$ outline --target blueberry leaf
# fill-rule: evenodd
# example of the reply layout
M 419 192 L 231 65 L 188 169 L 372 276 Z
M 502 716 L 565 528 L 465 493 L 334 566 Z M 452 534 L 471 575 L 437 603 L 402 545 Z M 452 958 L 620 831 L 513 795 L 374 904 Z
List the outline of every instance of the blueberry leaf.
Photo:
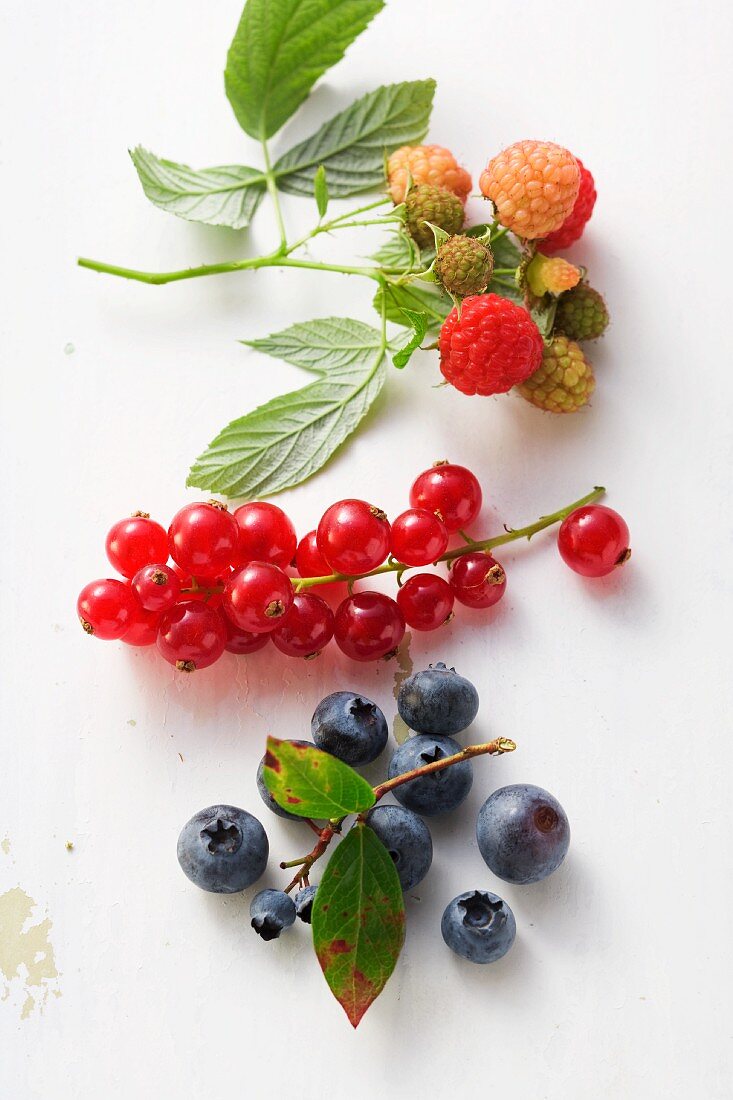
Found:
M 343 57 L 345 51 L 384 5 L 384 0 L 247 0 L 227 57 L 225 76 L 225 90 L 240 126 L 252 137 L 263 141 L 276 133 L 304 101 L 317 80 Z
M 327 753 L 299 742 L 268 737 L 263 775 L 266 786 L 279 806 L 298 816 L 323 819 L 339 819 L 349 814 L 362 812 L 375 804 L 374 791 L 367 781 L 346 764 Z
M 160 158 L 139 146 L 129 152 L 147 198 L 161 209 L 190 221 L 239 229 L 248 226 L 263 196 L 265 186 L 263 174 L 255 169 L 243 166 L 222 166 L 199 170 L 192 169 L 186 165 Z
M 250 346 L 316 374 L 318 379 L 300 389 L 275 398 L 226 426 L 192 466 L 187 483 L 200 488 L 249 499 L 271 495 L 299 484 L 319 470 L 360 423 L 383 386 L 386 373 L 385 343 L 381 333 L 372 327 L 348 318 L 329 318 L 296 324 L 267 338 L 246 342 Z
M 393 356 L 393 365 L 400 370 L 407 365 L 414 351 L 418 349 L 426 335 L 429 325 L 429 318 L 426 312 L 403 308 L 402 312 L 413 329 L 412 334 L 406 343 Z
M 393 971 L 403 944 L 405 919 L 403 898 L 398 875 L 389 852 L 371 829 L 357 823 L 338 845 L 328 863 L 317 890 L 312 913 L 312 921 L 315 951 L 327 982 L 354 1027 L 358 1025 L 365 1012 L 382 990 Z
M 318 131 L 284 154 L 274 165 L 278 186 L 288 192 L 305 196 L 312 196 L 315 172 L 322 164 L 328 172 L 329 190 L 332 198 L 342 198 L 385 185 L 385 155 L 402 145 L 417 143 L 427 132 L 435 87 L 434 80 L 423 80 L 383 86 L 364 96 L 322 125 Z

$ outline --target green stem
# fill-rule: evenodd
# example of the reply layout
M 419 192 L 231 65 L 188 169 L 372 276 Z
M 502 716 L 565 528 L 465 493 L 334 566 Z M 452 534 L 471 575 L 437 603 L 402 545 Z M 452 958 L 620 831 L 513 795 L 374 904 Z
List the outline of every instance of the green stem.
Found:
M 287 255 L 277 252 L 272 254 L 239 261 L 232 261 L 167 272 L 149 272 L 108 264 L 80 256 L 77 262 L 79 266 L 97 272 L 121 277 L 151 285 L 161 285 L 210 275 L 221 274 L 271 267 L 283 267 L 302 268 L 348 274 L 360 275 L 374 279 L 380 279 L 379 269 L 372 267 L 352 267 L 294 259 Z
M 516 275 L 516 268 L 493 268 L 493 276 L 506 275 L 512 277 Z
M 549 515 L 541 517 L 533 524 L 514 530 L 507 530 L 504 534 L 456 548 L 443 554 L 434 564 L 452 561 L 468 553 L 490 551 L 499 546 L 525 538 L 529 540 L 535 534 L 561 521 L 578 508 L 597 500 L 605 494 L 605 487 L 595 487 L 593 491 L 576 501 Z M 338 573 L 320 577 L 304 578 L 294 581 L 295 592 L 299 592 L 318 585 L 339 582 L 353 583 L 354 581 L 392 572 L 403 572 L 411 567 L 399 562 L 390 561 L 366 573 L 355 576 Z
M 287 237 L 276 180 L 272 170 L 267 140 L 262 139 L 262 146 L 265 165 L 265 173 L 268 191 L 272 200 L 280 237 L 280 252 L 284 254 L 287 249 Z

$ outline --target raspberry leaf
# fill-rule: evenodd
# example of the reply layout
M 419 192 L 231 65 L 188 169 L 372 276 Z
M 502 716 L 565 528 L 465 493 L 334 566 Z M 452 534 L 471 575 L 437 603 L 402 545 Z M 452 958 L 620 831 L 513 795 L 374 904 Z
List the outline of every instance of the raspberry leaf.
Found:
M 259 170 L 243 166 L 222 166 L 199 170 L 192 169 L 186 165 L 162 159 L 139 146 L 129 152 L 147 198 L 161 209 L 187 220 L 238 229 L 248 226 L 263 196 L 265 187 L 264 177 Z
M 392 361 L 395 368 L 402 369 L 407 365 L 414 351 L 419 348 L 428 331 L 429 317 L 425 312 L 402 308 L 402 313 L 413 330 L 412 335 L 399 351 L 394 354 Z
M 385 340 L 377 329 L 348 318 L 329 318 L 294 325 L 265 339 L 244 342 L 254 348 L 318 375 L 318 379 L 302 389 L 277 397 L 226 426 L 193 465 L 187 484 L 232 496 L 254 498 L 273 494 L 299 484 L 318 471 L 360 423 L 383 385 L 386 373 Z
M 315 82 L 344 56 L 345 51 L 384 6 L 384 0 L 247 0 L 227 57 L 225 76 L 225 90 L 239 124 L 246 133 L 259 140 L 265 140 L 277 132 L 305 100 Z
M 314 179 L 314 195 L 320 219 L 323 219 L 327 211 L 329 200 L 329 193 L 326 175 L 326 171 L 323 165 L 320 165 L 316 172 Z
M 391 855 L 371 829 L 361 824 L 356 824 L 334 851 L 318 886 L 313 906 L 312 921 L 315 951 L 327 982 L 354 1027 L 358 1025 L 363 1015 L 382 990 L 393 971 L 404 941 L 405 911 L 399 879 Z
M 287 192 L 307 196 L 312 196 L 316 169 L 322 164 L 328 172 L 331 198 L 342 198 L 385 185 L 384 155 L 403 145 L 418 142 L 427 133 L 436 81 L 424 80 L 383 86 L 366 95 L 328 121 L 314 134 L 284 154 L 274 166 L 278 186 Z
M 426 314 L 428 324 L 426 333 L 434 334 L 438 332 L 445 318 L 452 308 L 452 302 L 444 295 L 436 284 L 419 283 L 397 286 L 388 283 L 384 288 L 380 287 L 373 301 L 374 308 L 381 314 L 383 298 L 386 299 L 386 319 L 401 326 L 411 325 L 408 312 L 413 311 Z
M 268 737 L 263 775 L 266 786 L 279 806 L 298 816 L 331 820 L 367 810 L 375 803 L 374 790 L 367 781 L 350 767 L 332 755 L 303 743 Z
M 370 257 L 383 270 L 390 273 L 402 273 L 416 270 L 421 264 L 420 250 L 414 241 L 406 232 L 400 231 L 390 235 L 383 245 Z

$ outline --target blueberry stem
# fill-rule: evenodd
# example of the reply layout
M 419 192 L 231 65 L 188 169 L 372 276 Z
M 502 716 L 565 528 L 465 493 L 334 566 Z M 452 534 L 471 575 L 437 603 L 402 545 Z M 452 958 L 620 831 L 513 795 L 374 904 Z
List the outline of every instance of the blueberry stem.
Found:
M 458 763 L 484 754 L 495 755 L 501 755 L 516 750 L 516 744 L 512 739 L 500 737 L 489 742 L 467 746 L 457 753 L 431 762 L 401 774 L 374 787 L 375 801 L 379 801 L 385 794 L 399 786 L 416 778 L 432 774 Z

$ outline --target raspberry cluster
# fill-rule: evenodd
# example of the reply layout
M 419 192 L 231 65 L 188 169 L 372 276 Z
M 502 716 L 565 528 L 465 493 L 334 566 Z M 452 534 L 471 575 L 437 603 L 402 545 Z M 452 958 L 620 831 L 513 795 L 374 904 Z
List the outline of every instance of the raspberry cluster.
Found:
M 463 466 L 440 461 L 416 478 L 409 493 L 410 507 L 390 523 L 382 510 L 360 499 L 344 499 L 329 506 L 316 527 L 298 541 L 293 524 L 280 507 L 266 502 L 246 503 L 230 514 L 226 505 L 214 500 L 185 505 L 174 517 L 167 531 L 142 511 L 114 524 L 106 538 L 107 557 L 122 579 L 104 578 L 87 583 L 78 597 L 77 612 L 85 633 L 139 647 L 156 645 L 164 660 L 186 674 L 210 666 L 226 651 L 248 655 L 271 643 L 289 657 L 312 658 L 333 640 L 341 651 L 356 662 L 393 657 L 408 627 L 431 632 L 453 617 L 454 602 L 478 610 L 496 605 L 506 590 L 506 573 L 490 552 L 495 546 L 534 534 L 555 522 L 569 523 L 575 505 L 543 518 L 535 524 L 479 543 L 464 533 L 482 509 L 482 491 L 476 476 Z M 604 525 L 579 573 L 602 576 L 628 557 L 628 530 L 620 517 L 604 508 Z M 353 582 L 394 572 L 399 585 L 396 599 L 375 590 L 352 591 Z M 565 560 L 570 564 L 587 549 L 588 531 L 598 510 L 592 508 Z M 402 583 L 404 572 L 446 562 L 448 577 L 420 571 Z M 334 597 L 335 609 L 312 589 L 317 586 Z M 599 488 L 577 504 L 587 504 L 603 493 Z M 462 544 L 449 549 L 451 538 L 458 535 Z

